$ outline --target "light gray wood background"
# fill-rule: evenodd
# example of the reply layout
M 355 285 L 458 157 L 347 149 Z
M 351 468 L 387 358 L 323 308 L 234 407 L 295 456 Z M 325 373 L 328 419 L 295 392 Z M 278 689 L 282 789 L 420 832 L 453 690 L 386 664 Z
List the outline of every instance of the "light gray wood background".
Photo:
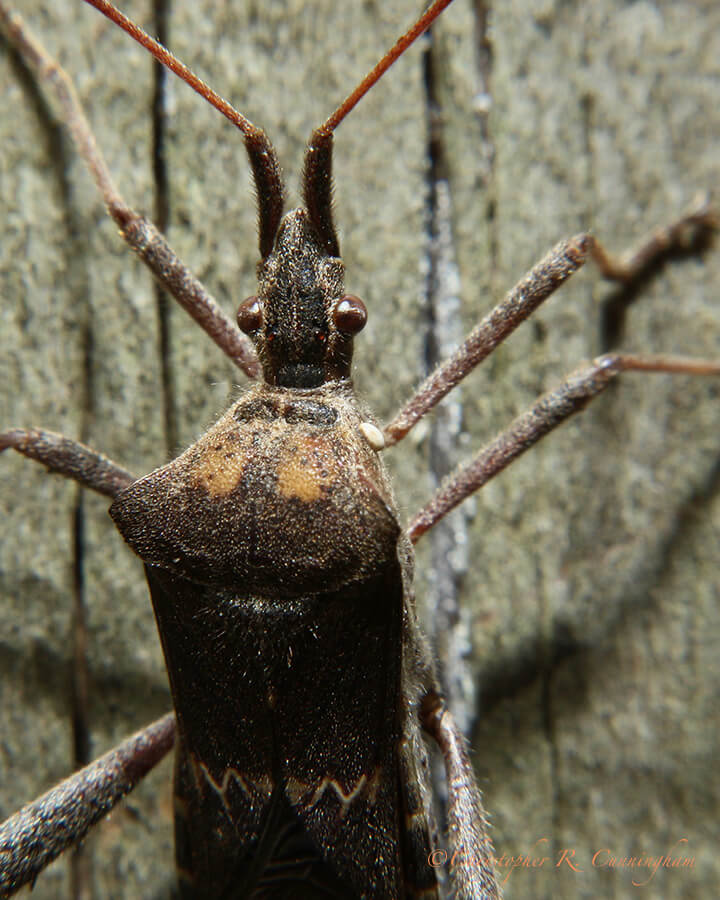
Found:
M 636 897 L 648 872 L 593 867 L 592 854 L 606 847 L 619 857 L 683 852 L 694 864 L 654 874 L 645 896 L 706 898 L 720 883 L 717 765 L 720 701 L 718 381 L 632 375 L 485 490 L 453 524 L 453 553 L 420 545 L 418 592 L 421 601 L 457 582 L 465 611 L 450 643 L 470 650 L 465 669 L 451 671 L 459 711 L 472 725 L 473 752 L 500 854 L 551 857 L 543 867 L 511 873 L 505 891 L 512 898 Z M 453 323 L 452 291 L 438 296 L 440 314 L 450 310 L 449 333 L 462 333 L 557 240 L 588 226 L 618 249 L 685 207 L 698 190 L 716 187 L 720 170 L 720 9 L 716 2 L 506 2 L 491 11 L 490 65 L 478 50 L 482 4 L 456 0 L 435 30 L 431 53 L 451 202 L 449 280 L 458 275 L 460 307 Z M 0 425 L 42 425 L 83 439 L 139 474 L 148 471 L 192 441 L 221 412 L 241 378 L 180 312 L 170 315 L 178 433 L 171 448 L 164 435 L 156 308 L 151 282 L 127 252 L 55 120 L 1 43 Z M 81 564 L 89 612 L 92 740 L 97 755 L 166 709 L 168 688 L 140 566 L 114 532 L 101 500 L 7 453 L 1 460 L 0 814 L 7 814 L 69 772 L 72 756 L 68 680 L 74 569 Z M 386 419 L 423 375 L 429 311 L 426 287 L 427 107 L 420 50 L 415 48 L 337 132 L 336 199 L 349 290 L 364 297 L 371 319 L 356 349 L 357 384 Z M 232 0 L 223 4 L 174 0 L 169 43 L 182 58 L 271 135 L 295 191 L 304 140 L 417 14 L 418 3 Z M 255 212 L 242 143 L 232 128 L 183 86 L 170 83 L 167 111 L 172 243 L 229 312 L 254 289 Z M 152 69 L 144 53 L 83 3 L 17 2 L 33 28 L 71 74 L 120 188 L 136 209 L 153 211 L 154 193 L 150 153 Z M 461 432 L 450 441 L 451 454 L 466 455 L 579 362 L 604 350 L 599 321 L 611 289 L 591 271 L 580 274 L 462 388 Z M 628 312 L 620 343 L 625 349 L 720 354 L 720 248 L 662 270 Z M 166 763 L 95 835 L 97 897 L 167 897 L 172 867 L 170 764 Z M 439 439 L 429 423 L 390 454 L 402 516 L 408 516 L 432 491 L 428 447 Z M 33 898 L 69 896 L 67 868 L 62 860 L 38 881 Z M 127 1 L 126 11 L 151 28 L 150 2 Z M 562 849 L 574 851 L 577 871 L 552 866 Z M 85 519 L 78 561 L 72 525 L 80 508 Z M 440 422 L 460 413 L 455 403 Z

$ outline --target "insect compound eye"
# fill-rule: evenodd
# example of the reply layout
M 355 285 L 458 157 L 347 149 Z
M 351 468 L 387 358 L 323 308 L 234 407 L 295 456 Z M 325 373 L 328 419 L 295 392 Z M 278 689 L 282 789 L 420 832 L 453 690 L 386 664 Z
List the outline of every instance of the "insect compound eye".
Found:
M 237 315 L 237 322 L 240 330 L 247 334 L 255 333 L 261 327 L 263 319 L 262 308 L 261 302 L 257 296 L 251 296 L 242 302 L 239 307 Z
M 367 320 L 367 311 L 365 305 L 361 299 L 353 295 L 345 295 L 339 301 L 333 313 L 333 320 L 338 330 L 349 335 L 354 335 L 361 331 L 365 325 Z

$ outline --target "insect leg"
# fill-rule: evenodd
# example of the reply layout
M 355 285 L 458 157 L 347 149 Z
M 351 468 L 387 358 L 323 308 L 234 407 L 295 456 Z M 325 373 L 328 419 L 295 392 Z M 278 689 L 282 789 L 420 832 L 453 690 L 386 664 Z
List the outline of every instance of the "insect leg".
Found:
M 0 26 L 26 65 L 34 72 L 40 85 L 47 90 L 50 99 L 57 107 L 79 153 L 86 164 L 102 195 L 110 215 L 119 227 L 123 237 L 161 284 L 208 334 L 228 357 L 249 377 L 255 377 L 260 370 L 252 344 L 225 314 L 215 300 L 176 255 L 163 236 L 152 223 L 129 207 L 118 192 L 68 76 L 29 31 L 23 20 L 0 3 Z
M 385 429 L 386 441 L 388 446 L 401 440 L 411 428 L 522 323 L 576 271 L 590 258 L 595 261 L 604 277 L 627 284 L 633 282 L 672 250 L 690 248 L 719 225 L 720 219 L 704 197 L 682 216 L 667 226 L 656 229 L 632 252 L 619 256 L 612 255 L 590 234 L 581 234 L 558 244 L 539 262 L 473 330 L 450 358 L 431 374 Z
M 580 234 L 556 245 L 506 296 L 472 331 L 452 356 L 429 376 L 416 393 L 384 429 L 388 446 L 402 439 L 424 414 L 431 409 L 477 365 L 481 362 L 523 321 L 527 318 L 576 271 L 583 266 L 589 254 L 592 240 L 588 234 Z
M 435 740 L 442 754 L 448 783 L 448 820 L 450 847 L 448 862 L 458 900 L 499 900 L 501 893 L 493 867 L 493 847 L 488 832 L 488 820 L 465 747 L 465 740 L 441 697 L 432 690 L 423 698 L 421 716 L 423 727 Z
M 175 736 L 175 714 L 169 713 L 153 723 L 17 812 L 0 825 L 0 896 L 9 896 L 22 886 L 33 881 L 44 868 L 66 849 L 82 840 L 90 828 L 110 811 L 172 748 Z
M 599 241 L 593 240 L 591 254 L 594 261 L 604 278 L 628 284 L 637 280 L 657 263 L 659 259 L 672 250 L 691 250 L 713 230 L 720 227 L 720 215 L 710 205 L 708 196 L 702 194 L 682 216 L 670 224 L 656 228 L 636 247 L 625 253 L 615 255 L 608 252 Z
M 516 418 L 511 425 L 477 453 L 471 462 L 462 465 L 450 476 L 426 505 L 413 519 L 408 529 L 408 534 L 413 544 L 446 514 L 565 420 L 582 409 L 595 397 L 602 393 L 617 375 L 625 371 L 634 371 L 714 375 L 720 374 L 720 360 L 704 360 L 666 356 L 638 356 L 627 354 L 607 354 L 569 375 L 560 386 L 540 397 L 531 408 Z
M 68 477 L 101 494 L 113 497 L 136 479 L 133 475 L 107 458 L 83 444 L 53 432 L 35 428 L 27 429 L 18 428 L 0 433 L 0 451 L 10 448 L 45 465 L 49 471 Z

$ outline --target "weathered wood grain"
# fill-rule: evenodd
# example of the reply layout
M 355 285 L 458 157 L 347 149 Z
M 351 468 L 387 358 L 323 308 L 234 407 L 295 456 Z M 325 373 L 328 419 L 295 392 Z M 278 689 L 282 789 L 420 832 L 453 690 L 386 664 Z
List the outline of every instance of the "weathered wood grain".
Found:
M 454 642 L 468 641 L 468 669 L 449 673 L 466 689 L 461 711 L 474 721 L 474 750 L 500 854 L 550 856 L 571 848 L 582 873 L 544 867 L 510 874 L 508 897 L 635 897 L 631 871 L 592 868 L 593 852 L 662 855 L 684 837 L 692 868 L 657 872 L 648 888 L 657 897 L 707 898 L 718 882 L 719 600 L 719 384 L 685 378 L 631 376 L 488 487 L 454 526 L 455 553 L 419 546 L 419 600 L 458 582 L 465 613 Z M 503 3 L 491 12 L 490 63 L 478 52 L 481 5 L 456 0 L 434 33 L 432 78 L 451 205 L 451 249 L 458 268 L 461 334 L 559 238 L 588 227 L 620 249 L 719 182 L 720 13 L 715 2 Z M 0 425 L 43 425 L 84 440 L 141 474 L 190 442 L 221 411 L 241 378 L 180 312 L 170 311 L 171 366 L 177 434 L 167 446 L 155 300 L 151 282 L 126 252 L 79 162 L 33 85 L 0 43 L 0 191 L 3 219 L 0 241 Z M 81 571 L 89 618 L 90 720 L 96 755 L 163 711 L 170 700 L 141 568 L 114 532 L 101 501 L 7 453 L 1 458 L 0 815 L 42 792 L 73 765 L 68 661 L 76 570 Z M 371 318 L 356 350 L 357 383 L 387 418 L 423 376 L 431 308 L 427 293 L 428 104 L 421 55 L 415 48 L 337 132 L 336 199 L 349 290 L 365 299 Z M 219 4 L 174 0 L 168 42 L 181 57 L 271 135 L 295 190 L 304 140 L 418 12 L 416 3 L 242 2 Z M 170 240 L 228 311 L 254 290 L 255 212 L 243 147 L 235 131 L 183 86 L 170 83 L 167 105 Z M 151 212 L 155 203 L 151 151 L 152 70 L 143 53 L 81 2 L 61 5 L 24 0 L 17 6 L 73 77 L 101 146 L 129 203 Z M 612 290 L 589 271 L 581 274 L 462 387 L 462 428 L 448 452 L 465 455 L 581 361 L 605 350 L 600 322 Z M 660 271 L 628 311 L 618 344 L 626 349 L 717 355 L 720 350 L 720 249 Z M 170 768 L 168 764 L 98 831 L 93 843 L 97 897 L 167 897 L 172 870 Z M 400 506 L 407 517 L 431 492 L 428 456 L 438 471 L 448 462 L 429 422 L 387 455 L 397 475 Z M 70 896 L 66 865 L 61 862 L 39 880 L 32 897 Z M 150 26 L 151 4 L 132 0 L 126 11 Z M 442 312 L 453 291 L 436 294 Z

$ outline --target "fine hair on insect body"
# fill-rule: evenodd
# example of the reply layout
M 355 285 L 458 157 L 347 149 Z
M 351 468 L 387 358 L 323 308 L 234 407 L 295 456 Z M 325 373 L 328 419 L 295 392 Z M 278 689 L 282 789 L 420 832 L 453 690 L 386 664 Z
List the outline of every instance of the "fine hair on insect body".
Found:
M 712 551 L 712 529 L 693 552 L 694 565 L 682 567 L 676 557 L 697 527 L 696 518 L 705 506 L 711 507 L 716 482 L 713 481 L 713 396 L 717 393 L 710 380 L 628 375 L 597 415 L 593 409 L 546 443 L 555 447 L 566 441 L 572 454 L 560 461 L 549 461 L 544 444 L 532 452 L 544 461 L 518 463 L 539 483 L 534 489 L 519 482 L 510 472 L 488 489 L 487 512 L 480 498 L 472 517 L 485 520 L 482 537 L 471 553 L 472 571 L 463 578 L 473 583 L 475 569 L 483 576 L 485 588 L 470 591 L 480 604 L 478 624 L 472 626 L 472 639 L 484 649 L 474 671 L 480 673 L 480 693 L 490 697 L 497 709 L 514 708 L 494 723 L 510 743 L 512 736 L 509 723 L 521 726 L 514 758 L 523 760 L 522 776 L 541 798 L 534 807 L 528 799 L 494 809 L 489 798 L 495 782 L 494 765 L 502 766 L 506 751 L 479 724 L 492 764 L 484 757 L 481 745 L 474 761 L 489 771 L 488 804 L 496 824 L 494 837 L 506 826 L 516 852 L 528 852 L 534 840 L 547 836 L 541 811 L 552 807 L 552 784 L 565 784 L 559 817 L 572 806 L 576 815 L 588 810 L 582 803 L 574 804 L 576 782 L 559 780 L 555 768 L 562 763 L 572 769 L 562 749 L 571 745 L 572 721 L 582 719 L 586 729 L 584 701 L 579 699 L 565 708 L 558 698 L 567 696 L 568 681 L 575 688 L 585 684 L 581 696 L 593 698 L 597 689 L 612 709 L 607 733 L 614 746 L 628 746 L 616 763 L 629 765 L 638 739 L 622 745 L 624 719 L 620 707 L 627 689 L 613 697 L 610 686 L 597 688 L 597 671 L 605 650 L 590 651 L 589 663 L 573 663 L 585 641 L 603 648 L 623 643 L 621 623 L 630 615 L 632 631 L 644 631 L 638 622 L 653 622 L 664 617 L 643 606 L 650 596 L 663 610 L 662 590 L 651 573 L 655 561 L 664 557 L 674 573 L 690 569 L 708 571 L 705 554 Z M 29 394 L 34 379 L 46 386 L 47 414 L 42 405 L 30 406 L 28 412 L 14 412 L 3 418 L 4 423 L 51 425 L 56 430 L 78 436 L 127 465 L 133 472 L 145 472 L 186 446 L 212 421 L 228 390 L 221 384 L 239 380 L 217 357 L 211 362 L 212 350 L 178 314 L 171 313 L 170 344 L 179 372 L 174 376 L 176 433 L 171 447 L 164 448 L 159 423 L 165 418 L 156 386 L 163 382 L 153 355 L 158 339 L 151 288 L 135 287 L 135 265 L 121 251 L 112 228 L 102 224 L 96 197 L 82 183 L 79 166 L 58 175 L 62 167 L 40 169 L 45 180 L 51 182 L 50 196 L 60 199 L 60 208 L 92 222 L 83 241 L 76 234 L 69 254 L 55 250 L 50 257 L 64 260 L 61 270 L 65 277 L 49 275 L 43 292 L 22 291 L 28 308 L 20 323 L 33 324 L 39 315 L 45 316 L 44 340 L 26 344 L 25 337 L 12 346 L 10 358 L 20 358 L 21 348 L 32 361 L 24 382 Z M 550 156 L 549 162 L 538 164 L 540 172 L 530 167 L 515 173 L 503 141 L 510 141 L 503 132 L 491 129 L 494 149 L 495 180 L 490 182 L 498 212 L 493 227 L 468 225 L 470 203 L 488 204 L 481 192 L 464 189 L 454 193 L 455 234 L 476 229 L 475 243 L 490 245 L 496 241 L 495 268 L 481 283 L 468 285 L 473 276 L 463 276 L 462 295 L 467 295 L 470 311 L 465 314 L 468 328 L 556 241 L 589 224 L 617 250 L 639 238 L 648 228 L 683 210 L 697 188 L 713 184 L 712 158 L 703 149 L 694 113 L 683 106 L 670 111 L 671 121 L 676 123 L 668 140 L 674 154 L 657 151 L 657 157 L 645 152 L 644 165 L 650 174 L 640 175 L 631 161 L 625 187 L 617 195 L 608 187 L 614 177 L 622 182 L 621 154 L 613 155 L 608 148 L 613 121 L 603 104 L 608 102 L 596 83 L 573 84 L 575 99 L 591 95 L 583 107 L 565 98 L 547 101 L 544 87 L 531 79 L 532 60 L 535 59 L 544 74 L 542 51 L 559 50 L 562 30 L 571 30 L 579 24 L 571 11 L 550 13 L 518 23 L 518 49 L 513 58 L 523 57 L 523 46 L 528 69 L 523 73 L 519 61 L 509 76 L 501 68 L 511 56 L 501 10 L 495 11 L 493 49 L 495 55 L 492 86 L 498 126 L 505 112 L 516 121 L 507 92 L 511 83 L 527 88 L 524 80 L 530 80 L 530 91 L 539 109 L 526 127 L 541 146 L 535 152 L 541 160 Z M 141 628 L 138 609 L 147 609 L 147 599 L 142 584 L 129 591 L 125 574 L 131 564 L 121 548 L 117 548 L 110 528 L 99 518 L 99 525 L 80 524 L 96 512 L 104 517 L 102 503 L 95 498 L 79 500 L 74 488 L 58 479 L 45 478 L 29 464 L 12 468 L 13 528 L 22 549 L 33 545 L 35 569 L 43 573 L 37 583 L 37 611 L 25 630 L 19 609 L 13 625 L 14 653 L 34 661 L 29 674 L 13 662 L 12 672 L 25 672 L 7 683 L 22 686 L 23 709 L 37 709 L 37 718 L 45 721 L 45 736 L 40 739 L 28 736 L 29 745 L 45 746 L 44 761 L 28 766 L 29 771 L 17 778 L 32 778 L 32 784 L 5 809 L 8 812 L 70 770 L 72 764 L 53 761 L 54 746 L 68 743 L 67 727 L 61 714 L 55 726 L 52 718 L 60 711 L 67 715 L 58 670 L 62 668 L 60 650 L 69 643 L 65 623 L 69 614 L 60 584 L 72 596 L 76 577 L 73 575 L 73 534 L 80 530 L 81 553 L 76 555 L 86 569 L 82 588 L 88 602 L 91 633 L 100 641 L 90 666 L 92 682 L 100 695 L 97 712 L 101 722 L 112 710 L 129 709 L 129 723 L 119 714 L 96 732 L 93 724 L 94 755 L 164 710 L 163 677 L 143 645 L 144 631 L 154 640 L 154 626 L 149 615 Z M 378 391 L 373 406 L 388 417 L 421 376 L 419 361 L 396 370 L 399 352 L 413 345 L 420 356 L 422 351 L 419 322 L 424 317 L 417 309 L 416 265 L 423 243 L 424 190 L 414 185 L 422 184 L 423 133 L 421 82 L 415 82 L 420 116 L 410 108 L 410 76 L 399 66 L 353 115 L 358 124 L 349 123 L 339 131 L 336 148 L 337 219 L 348 273 L 348 287 L 366 301 L 370 314 L 368 329 L 356 351 L 358 377 L 364 369 L 375 371 L 375 387 L 365 379 L 364 393 Z M 194 98 L 188 100 L 181 86 L 170 87 L 171 138 L 181 131 L 183 149 L 190 141 L 186 127 L 194 127 L 198 139 L 180 178 L 180 161 L 172 162 L 178 148 L 169 151 L 169 170 L 175 180 L 176 197 L 171 202 L 171 240 L 218 296 L 227 297 L 228 309 L 252 291 L 255 252 L 240 252 L 244 246 L 254 246 L 253 218 L 256 216 L 247 188 L 246 161 L 236 141 L 230 150 L 212 131 L 216 128 L 209 112 L 201 125 Z M 480 416 L 485 439 L 579 363 L 605 348 L 598 337 L 598 300 L 613 290 L 600 285 L 596 275 L 579 275 L 580 288 L 571 283 L 549 306 L 554 313 L 540 312 L 540 325 L 529 324 L 507 346 L 519 342 L 518 354 L 526 358 L 511 369 L 510 355 L 488 363 L 489 375 L 464 387 L 463 401 L 481 411 L 465 410 L 464 424 L 475 429 Z M 713 253 L 687 259 L 661 272 L 629 312 L 621 346 L 635 351 L 661 351 L 713 356 Z M 389 46 L 398 30 L 398 23 L 412 19 L 412 11 L 375 15 L 384 27 L 383 36 L 372 40 L 373 48 L 353 73 L 347 74 L 352 39 L 329 61 L 332 74 L 326 89 L 317 73 L 317 55 L 309 66 L 315 77 L 298 75 L 297 84 L 320 99 L 300 125 L 298 111 L 286 107 L 281 113 L 289 124 L 273 127 L 270 98 L 262 96 L 257 107 L 247 105 L 256 83 L 261 83 L 270 63 L 255 62 L 256 82 L 245 84 L 248 101 L 227 87 L 224 75 L 208 76 L 210 82 L 232 95 L 233 101 L 254 120 L 266 127 L 289 173 L 299 168 L 282 144 L 297 137 L 303 141 L 331 105 L 377 57 L 381 47 Z M 101 130 L 104 115 L 115 141 L 100 137 L 102 148 L 116 170 L 116 158 L 134 159 L 146 138 L 130 138 L 135 113 L 131 113 L 126 126 L 119 111 L 130 92 L 130 76 L 118 78 L 118 72 L 132 72 L 132 82 L 150 81 L 149 72 L 139 73 L 140 63 L 114 64 L 115 87 L 97 63 L 91 67 L 92 84 L 85 106 L 97 106 Z M 628 32 L 592 45 L 597 58 L 585 62 L 591 75 L 606 51 L 621 69 L 622 53 L 632 60 L 636 43 L 650 57 L 650 49 L 663 47 L 673 29 L 674 14 L 666 9 L 666 21 L 633 21 L 629 14 L 619 18 Z M 684 655 L 698 660 L 699 667 L 712 625 L 700 626 L 696 619 L 712 600 L 717 584 L 704 576 L 702 588 L 673 588 L 671 591 L 684 615 L 694 618 L 689 633 L 698 636 L 688 643 Z M 554 154 L 568 151 L 569 135 L 593 135 L 595 152 L 590 157 L 598 173 L 594 190 L 584 187 L 586 178 L 569 165 L 557 188 L 545 187 L 541 178 L 560 173 Z M 409 438 L 395 453 L 410 483 L 400 501 L 408 518 L 431 492 L 419 474 L 428 442 Z M 291 46 L 310 35 L 311 43 L 322 43 L 327 19 L 314 10 L 296 24 L 285 25 L 283 17 L 260 24 L 255 43 L 284 39 L 284 27 Z M 433 43 L 436 62 L 436 88 L 447 90 L 443 80 L 453 76 L 452 65 L 443 69 L 442 59 L 461 59 L 460 35 L 468 30 L 462 19 L 455 21 L 450 15 L 468 16 L 467 10 L 450 10 L 448 32 L 439 21 Z M 680 638 L 672 630 L 669 648 L 653 640 L 652 666 L 635 647 L 617 651 L 625 662 L 617 667 L 632 685 L 645 679 L 628 675 L 637 667 L 647 680 L 648 672 L 660 679 L 663 664 Z M 115 813 L 106 839 L 128 847 L 130 862 L 116 862 L 116 872 L 127 873 L 144 864 L 137 862 L 143 848 L 132 849 L 135 842 L 142 845 L 148 834 L 133 836 L 133 822 L 120 822 L 131 813 Z M 239 41 L 251 41 L 246 22 L 230 20 L 243 11 L 225 11 L 214 25 L 221 33 L 211 55 L 221 63 Z M 461 152 L 459 141 L 444 139 L 444 164 L 457 183 L 483 188 L 486 172 L 478 162 L 472 177 L 463 163 L 453 176 L 453 154 Z M 705 110 L 703 88 L 684 73 L 681 53 L 667 77 L 667 90 L 677 82 L 680 96 L 691 98 L 699 110 Z M 622 394 L 632 396 L 638 422 L 656 422 L 655 436 L 640 440 L 638 452 L 632 450 L 632 428 L 626 423 Z M 366 187 L 362 181 L 355 187 L 355 177 L 342 168 L 349 165 L 355 151 L 342 149 L 347 134 L 357 129 L 365 129 L 358 156 L 365 157 Z M 122 37 L 93 21 L 87 41 L 76 44 L 97 50 L 123 45 Z M 35 480 L 42 499 L 38 518 L 23 520 L 20 511 L 25 492 L 20 482 Z M 649 122 L 629 151 L 641 158 L 643 145 L 654 147 L 660 140 L 653 107 L 643 110 Z M 612 793 L 612 777 L 602 781 L 608 831 L 618 825 L 613 809 L 627 800 L 627 790 Z M 206 75 L 204 66 L 191 52 L 198 33 L 171 33 L 173 48 Z M 142 175 L 121 182 L 123 193 L 136 205 L 148 208 L 151 204 Z M 48 230 L 53 241 L 63 224 L 71 234 L 77 223 L 68 222 L 66 213 L 45 209 Z M 390 267 L 387 255 L 404 239 L 405 230 L 412 236 L 407 262 Z M 699 319 L 699 333 L 690 332 L 693 321 L 685 322 L 686 343 L 666 337 L 675 319 Z M 206 223 L 195 221 L 202 190 L 212 211 L 207 218 L 217 215 L 222 223 L 205 231 Z M 35 155 L 49 148 L 56 154 L 57 133 L 40 130 L 42 137 L 29 141 Z M 28 575 L 15 584 L 16 606 L 31 607 L 28 593 L 35 582 Z M 522 394 L 518 401 L 501 399 L 499 381 L 521 382 Z M 573 492 L 583 481 L 604 489 L 573 506 Z M 511 182 L 525 180 L 533 201 L 511 200 Z M 116 269 L 86 261 L 84 240 L 95 247 L 90 258 L 106 252 Z M 479 264 L 460 246 L 457 262 L 461 272 L 475 273 Z M 650 750 L 638 754 L 648 785 L 656 783 Z M 692 757 L 703 759 L 709 741 L 688 736 Z M 538 519 L 534 538 L 530 538 L 531 553 L 518 530 L 529 520 Z M 40 243 L 35 228 L 16 232 L 18 219 L 11 219 L 10 233 L 32 238 L 32 250 Z M 552 535 L 546 546 L 563 543 L 558 564 L 545 557 L 545 535 Z M 501 619 L 506 652 L 490 652 Z M 571 328 L 558 346 L 552 337 L 557 319 Z M 392 128 L 379 124 L 384 105 L 395 106 Z M 611 576 L 627 562 L 630 575 L 612 588 Z M 621 496 L 630 495 L 631 505 L 624 510 L 610 488 L 622 484 Z M 608 6 L 591 24 L 601 30 L 603 14 L 613 23 L 617 13 Z M 510 771 L 498 777 L 500 795 L 515 782 Z M 66 314 L 55 311 L 66 289 L 73 299 Z M 103 556 L 93 563 L 94 553 L 108 553 L 119 561 L 117 575 Z M 675 773 L 684 758 L 682 745 L 670 751 Z M 580 117 L 579 107 L 588 125 L 573 132 L 570 111 Z M 669 472 L 687 472 L 678 489 L 669 486 Z M 584 598 L 585 613 L 571 612 L 567 607 L 575 597 Z M 566 81 L 571 81 L 572 58 L 557 64 Z M 691 722 L 702 708 L 678 701 Z M 149 711 L 132 711 L 142 694 L 149 695 Z M 465 126 L 475 136 L 480 130 L 477 118 L 465 116 Z M 143 360 L 133 376 L 124 369 L 130 357 Z M 412 135 L 417 134 L 417 161 L 408 163 Z M 638 398 L 654 397 L 648 412 L 637 411 Z M 626 102 L 639 102 L 628 89 L 613 85 Z M 38 191 L 32 178 L 24 183 L 24 200 Z M 399 199 L 386 200 L 389 183 L 398 182 Z M 84 77 L 68 54 L 60 60 L 79 77 Z M 276 76 L 284 91 L 291 94 L 291 76 Z M 567 135 L 553 117 L 560 108 L 564 110 Z M 381 315 L 398 311 L 398 320 L 381 326 Z M 382 234 L 381 250 L 368 250 L 373 235 Z M 600 815 L 592 842 L 602 839 L 604 819 Z M 619 473 L 617 459 L 628 459 L 626 480 Z M 47 537 L 39 537 L 43 525 L 58 516 Z M 92 390 L 82 387 L 89 358 Z M 680 635 L 686 634 L 679 610 L 673 619 Z M 69 498 L 69 511 L 58 512 L 58 498 Z M 468 453 L 482 443 L 480 436 L 466 441 Z M 664 156 L 671 157 L 670 176 L 662 176 Z M 100 614 L 96 596 L 113 599 Z M 598 447 L 601 469 L 593 469 L 592 452 Z M 650 726 L 649 746 L 652 749 L 659 725 Z M 560 607 L 553 612 L 543 604 L 552 596 Z M 511 823 L 524 818 L 529 824 L 518 832 Z M 539 496 L 547 491 L 551 503 L 543 510 Z M 369 22 L 356 24 L 354 34 L 364 34 Z M 298 67 L 301 50 L 286 53 Z M 681 892 L 677 882 L 669 882 L 668 895 Z M 669 839 L 675 832 L 671 824 L 659 833 Z M 499 573 L 493 574 L 490 559 L 497 554 Z M 394 79 L 399 79 L 397 100 L 391 100 Z M 611 110 L 623 122 L 621 101 Z M 671 682 L 682 681 L 680 670 L 672 669 Z M 515 637 L 510 618 L 523 622 Z M 661 330 L 653 330 L 653 316 L 661 316 Z M 109 99 L 103 100 L 100 85 L 104 77 Z M 14 84 L 28 86 L 12 68 Z M 27 740 L 17 732 L 7 746 Z M 154 831 L 151 814 L 144 816 L 147 830 Z M 545 725 L 536 731 L 535 720 L 543 713 Z M 676 171 L 672 190 L 662 184 Z M 33 25 L 46 41 L 41 19 Z M 697 312 L 704 297 L 708 299 L 708 311 Z M 389 137 L 395 156 L 380 141 Z M 89 299 L 94 287 L 100 289 L 97 302 Z M 11 750 L 14 760 L 30 750 Z M 127 50 L 127 59 L 136 59 L 139 50 Z M 50 766 L 46 778 L 38 777 L 43 765 Z M 668 399 L 657 384 L 668 382 Z M 649 838 L 646 851 L 660 852 Z M 643 511 L 645 499 L 649 495 L 654 505 Z M 527 567 L 521 558 L 528 556 L 536 561 Z M 671 430 L 680 427 L 682 434 L 674 439 Z M 537 811 L 532 816 L 526 811 L 525 802 Z M 513 124 L 515 138 L 525 132 Z M 46 296 L 47 304 L 29 305 Z M 708 600 L 698 608 L 692 599 Z M 205 13 L 208 23 L 218 11 Z M 422 600 L 423 580 L 416 586 Z M 73 407 L 79 394 L 80 414 Z M 4 454 L 3 465 L 15 463 Z M 600 147 L 611 159 L 603 162 Z M 634 828 L 630 825 L 626 835 L 629 842 Z M 499 409 L 497 420 L 492 418 L 493 407 Z M 156 786 L 148 803 L 155 804 Z M 514 225 L 516 237 L 510 238 L 510 225 Z M 512 687 L 503 687 L 504 673 Z M 236 57 L 245 56 L 242 43 Z M 159 871 L 159 858 L 150 860 Z M 662 723 L 669 712 L 658 713 Z M 507 891 L 513 896 L 513 877 Z M 272 66 L 279 66 L 276 50 Z M 673 408 L 682 411 L 680 416 L 672 415 Z M 173 855 L 168 847 L 166 865 Z M 713 790 L 700 775 L 706 790 Z M 639 317 L 637 326 L 631 325 L 633 317 Z M 657 801 L 665 809 L 666 797 Z M 665 297 L 674 301 L 664 308 Z M 535 613 L 525 610 L 526 600 Z M 363 105 L 370 104 L 366 119 Z M 690 787 L 681 790 L 693 797 Z M 619 86 L 621 75 L 613 72 Z M 662 440 L 663 452 L 655 450 Z

